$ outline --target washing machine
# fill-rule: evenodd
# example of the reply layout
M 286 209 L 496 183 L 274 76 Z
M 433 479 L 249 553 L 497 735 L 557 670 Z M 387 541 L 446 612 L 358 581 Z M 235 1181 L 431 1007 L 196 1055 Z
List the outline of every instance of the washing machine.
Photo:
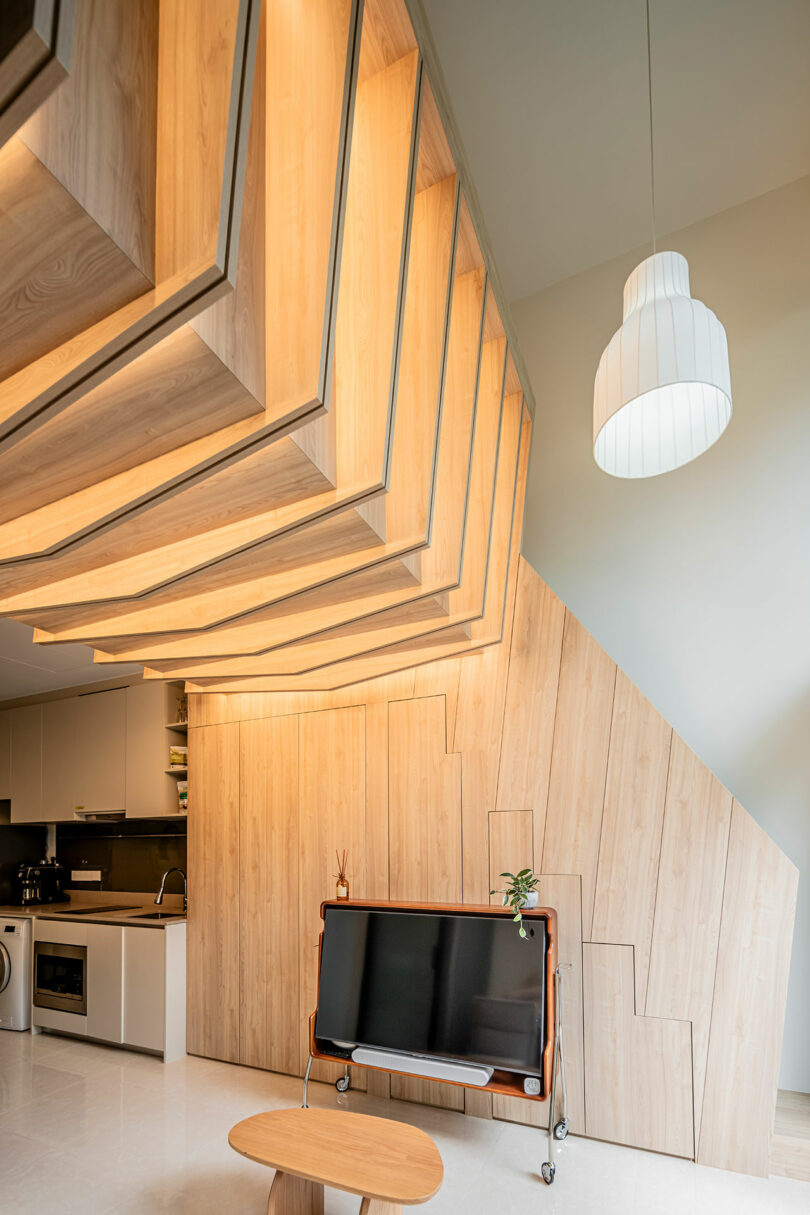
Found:
M 32 923 L 29 918 L 0 917 L 0 1029 L 19 1030 L 28 1030 L 31 1024 Z

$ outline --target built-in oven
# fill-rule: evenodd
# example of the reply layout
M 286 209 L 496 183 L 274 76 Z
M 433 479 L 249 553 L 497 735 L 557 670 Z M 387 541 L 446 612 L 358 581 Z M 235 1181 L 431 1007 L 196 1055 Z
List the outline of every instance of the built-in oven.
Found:
M 87 946 L 34 941 L 33 991 L 33 1002 L 36 1006 L 87 1015 Z

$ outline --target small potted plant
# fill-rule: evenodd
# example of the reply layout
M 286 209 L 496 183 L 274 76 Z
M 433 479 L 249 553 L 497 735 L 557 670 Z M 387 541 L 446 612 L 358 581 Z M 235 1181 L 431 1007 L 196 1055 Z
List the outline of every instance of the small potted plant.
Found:
M 519 934 L 521 938 L 526 938 L 526 932 L 522 922 L 522 909 L 537 907 L 539 897 L 537 889 L 539 883 L 539 877 L 535 876 L 532 870 L 527 868 L 516 874 L 505 872 L 499 875 L 509 880 L 503 889 L 491 890 L 491 894 L 503 894 L 502 906 L 509 906 L 514 913 L 513 919 L 519 926 Z

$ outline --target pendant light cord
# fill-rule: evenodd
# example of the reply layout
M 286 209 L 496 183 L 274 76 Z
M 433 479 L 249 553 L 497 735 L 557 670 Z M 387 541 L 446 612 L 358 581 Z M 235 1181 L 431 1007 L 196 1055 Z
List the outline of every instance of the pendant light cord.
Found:
M 649 126 L 650 160 L 651 221 L 653 255 L 656 251 L 656 224 L 655 201 L 655 176 L 654 153 L 653 124 L 652 64 L 651 55 L 650 6 L 650 0 L 646 0 L 646 30 L 647 42 L 648 76 Z

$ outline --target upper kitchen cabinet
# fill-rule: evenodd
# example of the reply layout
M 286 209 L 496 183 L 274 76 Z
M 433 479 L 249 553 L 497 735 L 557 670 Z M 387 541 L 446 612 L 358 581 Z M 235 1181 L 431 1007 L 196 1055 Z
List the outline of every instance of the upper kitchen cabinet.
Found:
M 177 777 L 166 771 L 169 765 L 169 750 L 172 742 L 181 741 L 180 730 L 168 728 L 176 725 L 178 718 L 178 688 L 159 682 L 152 682 L 127 687 L 126 787 L 125 800 L 127 817 L 150 817 L 178 812 L 178 798 Z
M 80 815 L 120 811 L 131 817 L 150 817 L 178 813 L 178 777 L 185 772 L 168 772 L 170 744 L 184 739 L 185 723 L 178 723 L 181 689 L 176 685 L 152 682 L 73 695 L 0 713 L 0 798 L 11 798 L 11 822 L 42 822 L 71 820 Z
M 0 800 L 10 799 L 11 795 L 11 723 L 9 711 L 0 712 Z
M 118 688 L 50 702 L 42 705 L 43 773 L 43 817 L 49 821 L 72 819 L 75 813 L 125 809 L 125 771 L 127 744 L 127 688 Z
M 43 705 L 30 705 L 7 711 L 10 727 L 10 789 L 12 822 L 33 822 L 46 820 L 48 816 L 44 811 L 43 798 L 43 728 Z

